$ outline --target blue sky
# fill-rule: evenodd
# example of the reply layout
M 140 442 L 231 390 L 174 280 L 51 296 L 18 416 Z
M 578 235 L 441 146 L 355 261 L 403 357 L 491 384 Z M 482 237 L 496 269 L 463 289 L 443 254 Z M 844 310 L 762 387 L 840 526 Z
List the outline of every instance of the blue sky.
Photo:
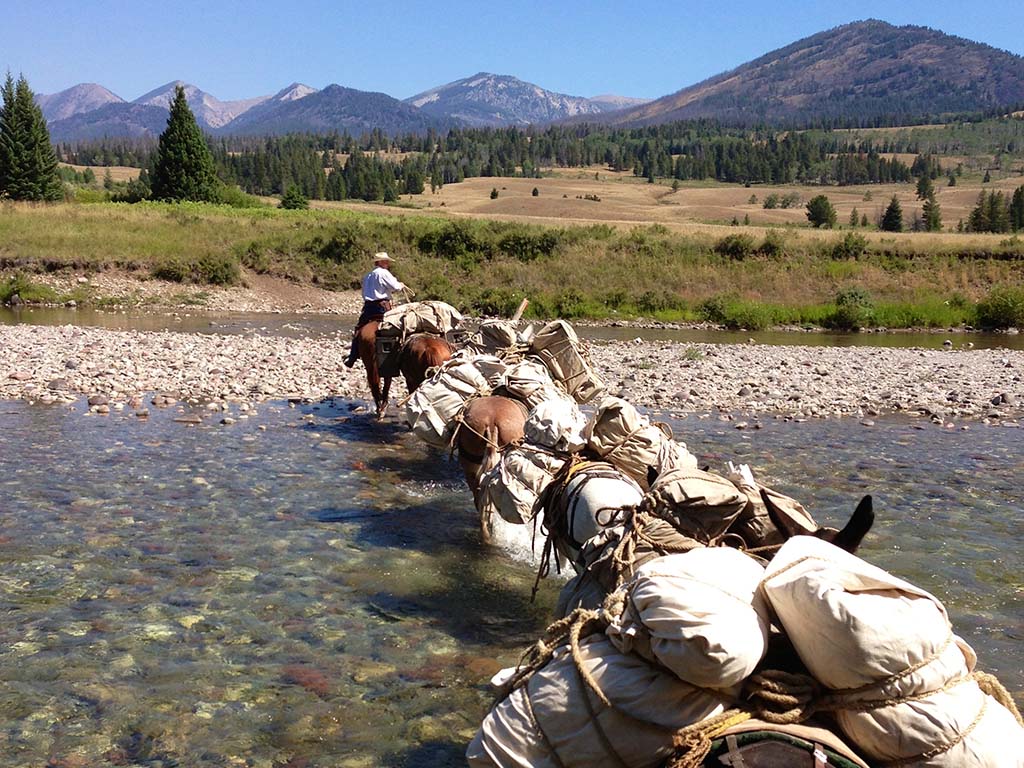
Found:
M 514 75 L 548 89 L 587 97 L 603 93 L 648 97 L 660 97 L 811 34 L 857 19 L 876 18 L 896 24 L 921 24 L 1024 55 L 1024 1 L 988 0 L 982 14 L 966 11 L 963 3 L 917 0 L 902 2 L 793 2 L 787 0 L 716 2 L 529 2 L 503 1 L 367 2 L 207 1 L 4 0 L 0 28 L 0 71 L 24 72 L 35 92 L 51 93 L 81 82 L 99 82 L 129 100 L 171 80 L 184 79 L 225 100 L 271 93 L 296 80 L 318 88 L 331 83 L 403 97 L 482 71 Z

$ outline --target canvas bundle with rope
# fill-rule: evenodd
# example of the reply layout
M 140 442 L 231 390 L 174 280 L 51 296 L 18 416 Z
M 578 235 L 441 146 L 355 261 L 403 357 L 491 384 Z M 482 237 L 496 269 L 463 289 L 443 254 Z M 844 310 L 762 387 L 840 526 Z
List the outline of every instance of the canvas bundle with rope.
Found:
M 524 424 L 524 437 L 521 442 L 504 447 L 493 467 L 485 468 L 481 475 L 477 500 L 481 516 L 485 518 L 495 513 L 508 522 L 522 524 L 531 522 L 538 508 L 538 500 L 552 481 L 583 445 L 582 434 L 586 421 L 573 400 L 557 399 L 542 402 L 530 411 Z
M 726 548 L 703 549 L 650 561 L 598 608 L 579 608 L 554 623 L 524 655 L 519 666 L 496 677 L 500 697 L 467 752 L 472 766 L 664 766 L 668 768 L 777 765 L 856 768 L 895 766 L 998 768 L 1020 766 L 1024 753 L 1020 715 L 1008 693 L 993 676 L 974 671 L 969 647 L 950 633 L 942 606 L 924 592 L 882 572 L 816 538 L 798 537 L 784 547 L 768 572 L 742 553 Z M 793 645 L 813 673 L 759 667 L 766 648 L 770 604 L 782 606 L 781 622 L 798 627 Z M 841 690 L 816 679 L 818 675 L 847 683 L 868 682 Z M 843 611 L 852 611 L 857 620 L 840 620 Z M 831 593 L 828 582 L 846 585 Z M 887 641 L 890 631 L 906 637 Z M 798 595 L 817 591 L 810 601 Z
M 375 343 L 375 352 L 378 369 L 381 376 L 392 378 L 399 376 L 401 349 L 410 336 L 420 333 L 442 336 L 448 338 L 457 329 L 463 318 L 461 314 L 451 305 L 438 301 L 421 301 L 402 304 L 387 311 L 382 318 L 378 327 Z
M 418 387 L 406 401 L 404 408 L 405 420 L 415 434 L 430 444 L 440 448 L 447 448 L 451 443 L 454 432 L 458 425 L 457 418 L 472 399 L 489 395 L 500 381 L 506 366 L 500 359 L 489 356 L 471 356 L 457 354 L 436 369 L 430 377 Z
M 555 320 L 536 330 L 532 327 L 523 334 L 523 338 L 529 345 L 529 353 L 540 360 L 548 369 L 553 379 L 561 384 L 570 395 L 579 403 L 588 402 L 600 394 L 605 388 L 604 383 L 593 370 L 586 349 L 571 325 L 561 320 Z

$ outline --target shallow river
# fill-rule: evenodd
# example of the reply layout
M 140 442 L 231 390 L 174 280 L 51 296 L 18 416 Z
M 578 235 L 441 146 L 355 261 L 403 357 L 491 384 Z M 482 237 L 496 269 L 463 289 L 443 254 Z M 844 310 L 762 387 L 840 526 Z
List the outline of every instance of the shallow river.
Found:
M 479 545 L 470 500 L 455 466 L 392 423 L 379 426 L 341 401 L 316 407 L 266 403 L 250 418 L 222 427 L 210 415 L 197 427 L 175 422 L 181 412 L 155 409 L 147 422 L 130 415 L 86 416 L 83 411 L 0 403 L 0 766 L 236 766 L 285 767 L 461 765 L 461 753 L 491 701 L 485 682 L 498 667 L 512 664 L 546 623 L 558 584 L 552 580 L 531 606 L 532 565 Z M 979 652 L 981 665 L 999 676 L 1021 701 L 1024 685 L 1024 462 L 1017 432 L 978 426 L 960 432 L 882 418 L 870 429 L 851 421 L 768 422 L 757 432 L 739 432 L 724 422 L 693 417 L 673 423 L 678 435 L 715 467 L 736 456 L 810 507 L 823 522 L 842 522 L 863 493 L 873 492 L 880 521 L 861 554 L 942 597 L 958 630 Z

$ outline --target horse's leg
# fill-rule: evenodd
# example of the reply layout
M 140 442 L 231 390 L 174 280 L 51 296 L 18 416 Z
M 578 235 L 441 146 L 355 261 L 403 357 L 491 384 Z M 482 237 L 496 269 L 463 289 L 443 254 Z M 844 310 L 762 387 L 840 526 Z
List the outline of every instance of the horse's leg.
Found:
M 383 377 L 383 387 L 377 407 L 377 417 L 378 421 L 384 418 L 387 408 L 389 400 L 389 392 L 392 380 L 392 377 Z

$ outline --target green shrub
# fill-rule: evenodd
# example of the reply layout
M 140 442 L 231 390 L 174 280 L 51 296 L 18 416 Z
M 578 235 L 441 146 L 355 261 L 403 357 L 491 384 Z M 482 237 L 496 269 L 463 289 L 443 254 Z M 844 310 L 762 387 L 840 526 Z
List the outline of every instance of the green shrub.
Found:
M 246 193 L 236 185 L 223 185 L 218 192 L 218 199 L 221 204 L 229 206 L 233 208 L 242 209 L 262 208 L 267 207 L 263 202 L 256 197 Z
M 238 260 L 234 256 L 222 254 L 206 254 L 191 263 L 175 258 L 169 258 L 155 264 L 150 271 L 154 278 L 179 283 L 189 282 L 199 284 L 222 285 L 235 285 L 240 279 L 240 268 Z
M 737 260 L 742 260 L 754 253 L 754 240 L 750 235 L 744 234 L 732 234 L 723 238 L 716 243 L 714 247 L 715 252 L 725 257 Z
M 5 281 L 0 283 L 0 304 L 8 303 L 14 295 L 18 295 L 21 300 L 27 303 L 55 303 L 61 300 L 57 293 L 50 287 L 32 282 L 20 272 L 13 275 Z
M 585 316 L 589 314 L 586 299 L 579 291 L 572 290 L 559 293 L 555 300 L 555 307 L 558 318 L 576 318 Z
M 697 314 L 700 319 L 707 322 L 719 324 L 724 323 L 727 313 L 727 309 L 729 302 L 735 300 L 728 297 L 719 295 L 711 297 L 702 301 L 697 307 Z
M 333 231 L 329 238 L 324 240 L 318 236 L 311 243 L 310 250 L 321 258 L 335 263 L 346 264 L 351 264 L 365 258 L 377 250 L 376 244 L 371 237 L 357 226 L 346 223 Z
M 861 287 L 851 287 L 839 291 L 835 298 L 835 309 L 825 319 L 825 326 L 838 330 L 855 331 L 871 324 L 873 320 L 874 304 L 870 294 Z
M 468 304 L 472 311 L 481 315 L 510 317 L 516 310 L 521 300 L 521 296 L 508 289 L 490 288 L 477 293 Z
M 498 249 L 506 255 L 524 262 L 530 262 L 542 257 L 549 257 L 554 254 L 559 244 L 559 236 L 556 232 L 545 230 L 531 230 L 509 232 L 500 238 L 497 244 Z
M 770 229 L 766 234 L 764 240 L 757 250 L 758 254 L 770 258 L 777 259 L 782 258 L 785 254 L 785 239 L 781 232 L 775 229 Z
M 843 239 L 833 246 L 831 254 L 833 259 L 841 260 L 846 259 L 858 259 L 866 253 L 868 246 L 868 240 L 859 233 L 851 232 L 847 232 Z
M 725 327 L 733 330 L 744 329 L 752 331 L 766 329 L 775 323 L 775 316 L 772 308 L 759 302 L 738 301 L 727 306 L 725 316 L 722 322 Z
M 468 254 L 478 255 L 490 258 L 491 252 L 491 244 L 475 232 L 470 222 L 455 221 L 447 223 L 442 227 L 427 232 L 418 239 L 417 246 L 422 253 L 433 255 L 453 260 Z
M 993 289 L 982 301 L 978 302 L 975 310 L 976 324 L 982 328 L 995 330 L 1013 327 L 1024 328 L 1024 288 L 1003 286 Z
M 681 297 L 668 291 L 663 290 L 659 292 L 649 291 L 642 294 L 636 301 L 636 307 L 639 314 L 653 315 L 662 312 L 685 309 L 686 303 Z

